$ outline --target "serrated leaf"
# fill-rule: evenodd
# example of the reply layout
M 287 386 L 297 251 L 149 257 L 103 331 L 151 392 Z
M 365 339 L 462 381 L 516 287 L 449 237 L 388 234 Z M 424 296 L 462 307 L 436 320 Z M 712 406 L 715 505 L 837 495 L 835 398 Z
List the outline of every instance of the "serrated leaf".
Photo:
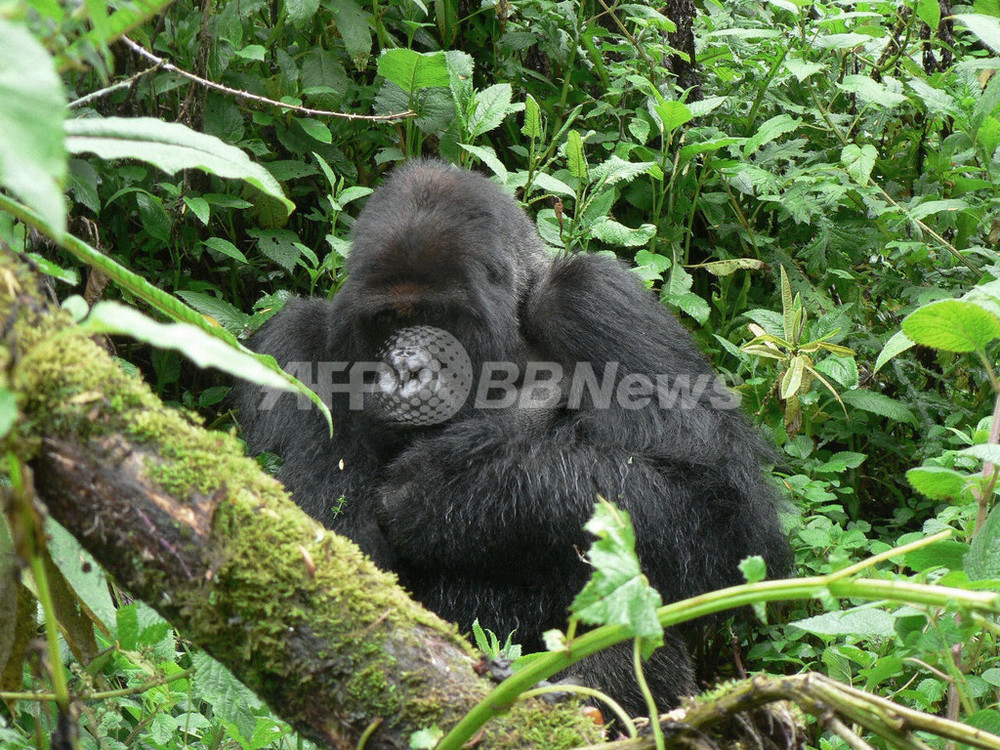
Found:
M 571 129 L 567 135 L 566 152 L 569 171 L 573 177 L 582 180 L 586 179 L 588 172 L 588 168 L 585 156 L 583 150 L 583 142 L 579 132 Z
M 353 0 L 326 0 L 329 7 L 336 21 L 338 31 L 344 41 L 345 46 L 354 63 L 356 68 L 360 71 L 366 67 L 371 50 L 372 43 L 371 34 L 372 30 L 369 18 L 369 12 Z
M 493 173 L 498 176 L 503 184 L 506 184 L 509 178 L 509 174 L 505 167 L 496 154 L 495 150 L 490 146 L 478 146 L 464 143 L 458 145 L 464 150 L 474 155 L 490 168 Z
M 444 52 L 419 53 L 412 50 L 399 48 L 385 51 L 378 58 L 378 74 L 395 84 L 404 91 L 411 93 L 430 87 L 448 87 L 450 82 L 448 64 Z
M 66 230 L 66 207 L 61 187 L 67 176 L 67 158 L 64 144 L 63 121 L 66 104 L 61 82 L 49 55 L 26 28 L 0 19 L 0 135 L 0 186 L 10 190 L 38 215 L 57 235 Z
M 319 8 L 319 0 L 285 0 L 285 7 L 288 17 L 292 22 L 294 26 L 301 29 L 305 24 L 312 20 Z
M 941 18 L 941 12 L 939 0 L 918 0 L 916 7 L 916 13 L 918 18 L 930 27 L 932 33 L 937 31 Z
M 714 276 L 721 277 L 730 275 L 734 273 L 738 270 L 762 270 L 766 264 L 761 260 L 750 258 L 735 258 L 726 260 L 714 261 L 686 266 L 689 269 L 698 269 L 706 271 Z
M 882 394 L 862 389 L 845 391 L 842 395 L 843 401 L 850 406 L 901 422 L 912 424 L 917 424 L 916 416 L 907 406 L 896 400 Z
M 859 184 L 863 185 L 867 183 L 878 156 L 876 148 L 868 143 L 861 147 L 854 144 L 849 144 L 841 151 L 841 160 L 848 174 Z
M 910 218 L 921 220 L 931 215 L 942 212 L 949 212 L 963 210 L 969 208 L 969 204 L 966 201 L 958 199 L 949 199 L 945 200 L 939 200 L 925 201 L 916 206 L 908 208 Z
M 220 177 L 242 179 L 282 205 L 286 216 L 294 209 L 294 204 L 285 197 L 280 185 L 265 168 L 252 162 L 243 151 L 213 136 L 197 132 L 179 123 L 170 123 L 152 118 L 84 118 L 65 121 L 66 147 L 73 153 L 93 153 L 104 159 L 134 159 L 149 163 L 170 174 L 185 169 L 199 169 Z
M 868 607 L 844 611 L 835 611 L 789 623 L 790 626 L 815 634 L 827 636 L 854 636 L 891 638 L 895 633 L 893 615 L 882 610 Z
M 1000 580 L 1000 506 L 995 506 L 972 541 L 970 548 L 964 559 L 964 569 L 970 580 L 974 581 L 985 580 Z
M 961 498 L 963 493 L 963 487 L 970 477 L 947 467 L 931 466 L 922 466 L 906 471 L 906 478 L 915 489 L 931 499 L 953 501 Z
M 952 17 L 964 26 L 996 53 L 1000 53 L 1000 18 L 979 14 L 957 14 Z
M 654 107 L 653 110 L 660 122 L 665 133 L 670 133 L 693 118 L 693 116 L 687 105 L 682 102 L 674 100 L 663 100 Z
M 918 309 L 905 318 L 902 324 L 903 331 L 913 342 L 934 348 L 952 352 L 970 352 L 984 348 L 992 341 L 1000 336 L 1000 318 L 973 302 L 953 299 L 932 302 Z
M 646 224 L 634 229 L 623 225 L 616 221 L 610 219 L 596 224 L 591 228 L 591 235 L 601 241 L 606 243 L 624 247 L 634 247 L 644 245 L 656 235 L 656 227 L 651 224 Z
M 762 146 L 778 138 L 782 135 L 794 131 L 802 123 L 801 119 L 792 117 L 786 114 L 779 114 L 764 122 L 744 146 L 743 151 L 745 158 L 754 153 Z
M 289 272 L 293 270 L 301 254 L 299 238 L 293 231 L 280 229 L 275 230 L 251 229 L 246 232 L 257 239 L 257 247 L 263 254 Z
M 846 75 L 838 87 L 843 90 L 856 95 L 866 103 L 876 105 L 880 107 L 891 108 L 901 105 L 907 101 L 906 95 L 890 90 L 886 84 L 878 82 L 867 76 L 856 74 Z
M 475 94 L 476 106 L 468 126 L 472 139 L 493 130 L 501 124 L 506 116 L 511 112 L 512 87 L 507 82 L 493 85 Z
M 638 176 L 649 172 L 651 168 L 655 166 L 655 162 L 628 162 L 613 154 L 605 161 L 591 169 L 591 175 L 593 180 L 602 182 L 604 186 L 614 185 L 622 182 L 626 183 L 630 182 Z
M 635 550 L 635 536 L 628 514 L 602 499 L 597 505 L 594 515 L 584 527 L 598 539 L 592 544 L 587 557 L 594 569 L 591 578 L 569 608 L 582 621 L 589 624 L 615 624 L 625 626 L 633 637 L 642 638 L 643 656 L 648 657 L 656 647 L 663 644 L 663 629 L 658 620 L 657 610 L 663 601 L 642 573 Z
M 993 443 L 982 443 L 973 445 L 958 451 L 959 455 L 969 456 L 983 461 L 1000 465 L 1000 445 Z
M 795 76 L 800 83 L 812 75 L 825 69 L 825 65 L 814 62 L 810 62 L 788 55 L 785 59 L 783 64 L 786 69 Z
M 249 325 L 251 316 L 243 312 L 225 300 L 203 293 L 187 290 L 183 290 L 176 293 L 195 309 L 211 318 L 217 323 L 232 333 L 236 334 L 246 329 Z
M 873 374 L 878 372 L 886 363 L 903 352 L 915 346 L 915 342 L 913 341 L 901 330 L 894 334 L 887 342 L 878 356 L 873 370 Z
M 525 96 L 524 123 L 521 130 L 522 134 L 533 140 L 538 140 L 541 136 L 541 121 L 539 105 L 535 99 L 529 94 Z

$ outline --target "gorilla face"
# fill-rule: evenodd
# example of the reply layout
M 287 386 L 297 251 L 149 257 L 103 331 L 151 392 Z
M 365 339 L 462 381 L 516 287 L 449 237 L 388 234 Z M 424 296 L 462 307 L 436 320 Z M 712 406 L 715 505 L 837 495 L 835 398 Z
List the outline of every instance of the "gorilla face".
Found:
M 261 389 L 244 383 L 234 389 L 249 450 L 272 450 L 286 459 L 279 476 L 300 505 L 321 522 L 354 539 L 379 566 L 396 572 L 404 586 L 427 607 L 468 629 L 474 619 L 503 638 L 512 631 L 526 648 L 542 648 L 542 632 L 565 624 L 568 607 L 591 573 L 580 554 L 591 542 L 583 528 L 601 495 L 631 514 L 643 571 L 667 602 L 741 582 L 740 560 L 762 554 L 773 574 L 785 572 L 790 555 L 777 519 L 775 491 L 759 469 L 769 450 L 731 402 L 712 400 L 711 391 L 641 408 L 599 397 L 567 398 L 566 379 L 556 380 L 554 399 L 526 409 L 524 397 L 487 409 L 479 397 L 492 365 L 511 368 L 507 386 L 519 397 L 528 392 L 530 366 L 559 368 L 567 376 L 581 368 L 607 380 L 608 394 L 627 377 L 683 384 L 715 377 L 684 328 L 621 264 L 604 257 L 578 254 L 553 257 L 546 252 L 530 220 L 510 197 L 484 178 L 435 161 L 418 161 L 401 167 L 371 197 L 355 223 L 348 278 L 333 299 L 293 300 L 252 338 L 250 345 L 284 363 L 307 363 L 314 373 L 333 361 L 333 439 L 318 414 L 300 409 L 294 396 L 283 395 L 272 409 L 260 409 Z M 646 709 L 626 647 L 596 655 L 571 668 L 576 679 L 606 691 L 635 714 Z M 680 635 L 673 631 L 645 668 L 649 686 L 662 709 L 694 689 L 690 657 Z M 366 396 L 360 400 L 346 394 L 347 371 L 366 366 Z

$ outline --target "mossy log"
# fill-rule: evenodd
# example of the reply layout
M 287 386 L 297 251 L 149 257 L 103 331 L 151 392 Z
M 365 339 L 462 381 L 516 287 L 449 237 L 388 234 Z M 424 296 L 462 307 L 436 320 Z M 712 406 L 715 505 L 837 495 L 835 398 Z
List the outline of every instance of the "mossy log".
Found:
M 32 464 L 36 489 L 51 514 L 81 542 L 124 588 L 156 608 L 185 636 L 225 664 L 297 730 L 325 747 L 353 748 L 369 727 L 377 726 L 366 747 L 406 748 L 413 732 L 434 724 L 446 731 L 489 692 L 491 684 L 474 671 L 479 658 L 454 628 L 409 599 L 393 576 L 377 569 L 353 543 L 319 526 L 296 507 L 279 483 L 261 472 L 233 435 L 205 430 L 192 415 L 164 406 L 141 380 L 125 372 L 99 345 L 82 334 L 65 313 L 39 293 L 35 278 L 21 259 L 0 253 L 0 320 L 4 321 L 1 357 L 22 416 L 10 445 Z M 601 731 L 571 702 L 555 705 L 526 700 L 492 722 L 478 738 L 477 748 L 564 747 L 587 745 L 599 739 Z

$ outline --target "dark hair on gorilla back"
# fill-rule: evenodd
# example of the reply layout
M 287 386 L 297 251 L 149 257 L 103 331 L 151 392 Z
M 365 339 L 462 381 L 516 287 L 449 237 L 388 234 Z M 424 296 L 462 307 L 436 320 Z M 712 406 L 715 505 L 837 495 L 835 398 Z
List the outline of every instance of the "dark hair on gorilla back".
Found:
M 527 648 L 540 648 L 543 631 L 565 625 L 568 605 L 590 576 L 581 554 L 591 542 L 583 528 L 601 495 L 631 514 L 643 571 L 668 602 L 743 581 L 737 564 L 749 555 L 763 555 L 772 574 L 784 574 L 789 564 L 789 549 L 778 523 L 776 492 L 760 469 L 770 452 L 674 316 L 620 262 L 596 255 L 550 255 L 529 220 L 513 200 L 485 178 L 431 159 L 402 165 L 371 197 L 355 223 L 347 279 L 333 299 L 293 299 L 250 340 L 254 349 L 274 355 L 280 364 L 307 362 L 334 415 L 334 437 L 316 411 L 301 410 L 295 397 L 285 394 L 266 410 L 260 388 L 243 382 L 235 389 L 244 435 L 251 451 L 273 451 L 285 458 L 279 476 L 304 510 L 329 527 L 354 539 L 378 565 L 397 572 L 403 585 L 424 605 L 467 629 L 475 619 L 502 638 L 512 630 Z M 471 396 L 448 418 L 433 424 L 414 420 L 401 411 L 414 383 L 438 387 L 423 338 L 440 329 L 454 337 L 468 355 Z M 627 648 L 615 648 L 572 667 L 569 676 L 609 693 L 634 714 L 646 713 Z M 695 689 L 690 654 L 680 634 L 668 630 L 666 644 L 646 663 L 645 674 L 661 709 Z M 380 395 L 352 396 L 349 372 L 356 363 L 380 363 Z M 560 369 L 543 404 L 521 409 L 536 363 Z M 496 385 L 494 363 L 511 363 L 505 388 L 515 397 L 498 408 L 479 408 L 478 397 Z

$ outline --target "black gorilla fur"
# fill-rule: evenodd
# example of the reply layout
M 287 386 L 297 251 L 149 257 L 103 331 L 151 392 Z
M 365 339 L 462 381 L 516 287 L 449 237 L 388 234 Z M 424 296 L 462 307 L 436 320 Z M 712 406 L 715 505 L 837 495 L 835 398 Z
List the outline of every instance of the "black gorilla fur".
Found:
M 302 411 L 293 395 L 281 395 L 273 409 L 261 410 L 263 392 L 245 383 L 235 389 L 245 438 L 251 451 L 274 451 L 285 459 L 278 476 L 309 515 L 355 540 L 380 566 L 397 572 L 403 585 L 427 607 L 468 629 L 474 618 L 501 637 L 516 629 L 516 640 L 537 649 L 544 630 L 565 626 L 567 607 L 589 577 L 581 555 L 591 542 L 583 528 L 600 494 L 631 513 L 643 570 L 667 602 L 743 581 L 737 564 L 748 555 L 763 555 L 772 574 L 785 572 L 788 546 L 779 528 L 775 493 L 759 468 L 768 449 L 721 389 L 713 387 L 675 408 L 627 408 L 615 400 L 605 409 L 585 397 L 577 409 L 561 404 L 531 411 L 474 409 L 469 404 L 443 424 L 420 428 L 392 421 L 368 400 L 363 410 L 351 409 L 344 393 L 331 396 L 335 437 L 315 410 Z M 591 255 L 549 256 L 525 213 L 487 179 L 437 161 L 416 161 L 402 167 L 371 197 L 354 226 L 348 278 L 332 300 L 293 300 L 252 338 L 252 348 L 274 355 L 279 362 L 363 362 L 382 359 L 381 346 L 395 330 L 429 324 L 449 331 L 464 345 L 476 372 L 486 362 L 557 362 L 570 374 L 578 362 L 590 363 L 600 379 L 607 363 L 618 363 L 616 378 L 632 373 L 694 379 L 714 373 L 682 326 L 628 270 L 612 259 Z M 571 670 L 571 677 L 610 693 L 634 714 L 646 713 L 626 648 L 595 655 Z M 646 664 L 646 676 L 661 708 L 694 690 L 691 661 L 680 635 L 668 631 L 667 642 Z

